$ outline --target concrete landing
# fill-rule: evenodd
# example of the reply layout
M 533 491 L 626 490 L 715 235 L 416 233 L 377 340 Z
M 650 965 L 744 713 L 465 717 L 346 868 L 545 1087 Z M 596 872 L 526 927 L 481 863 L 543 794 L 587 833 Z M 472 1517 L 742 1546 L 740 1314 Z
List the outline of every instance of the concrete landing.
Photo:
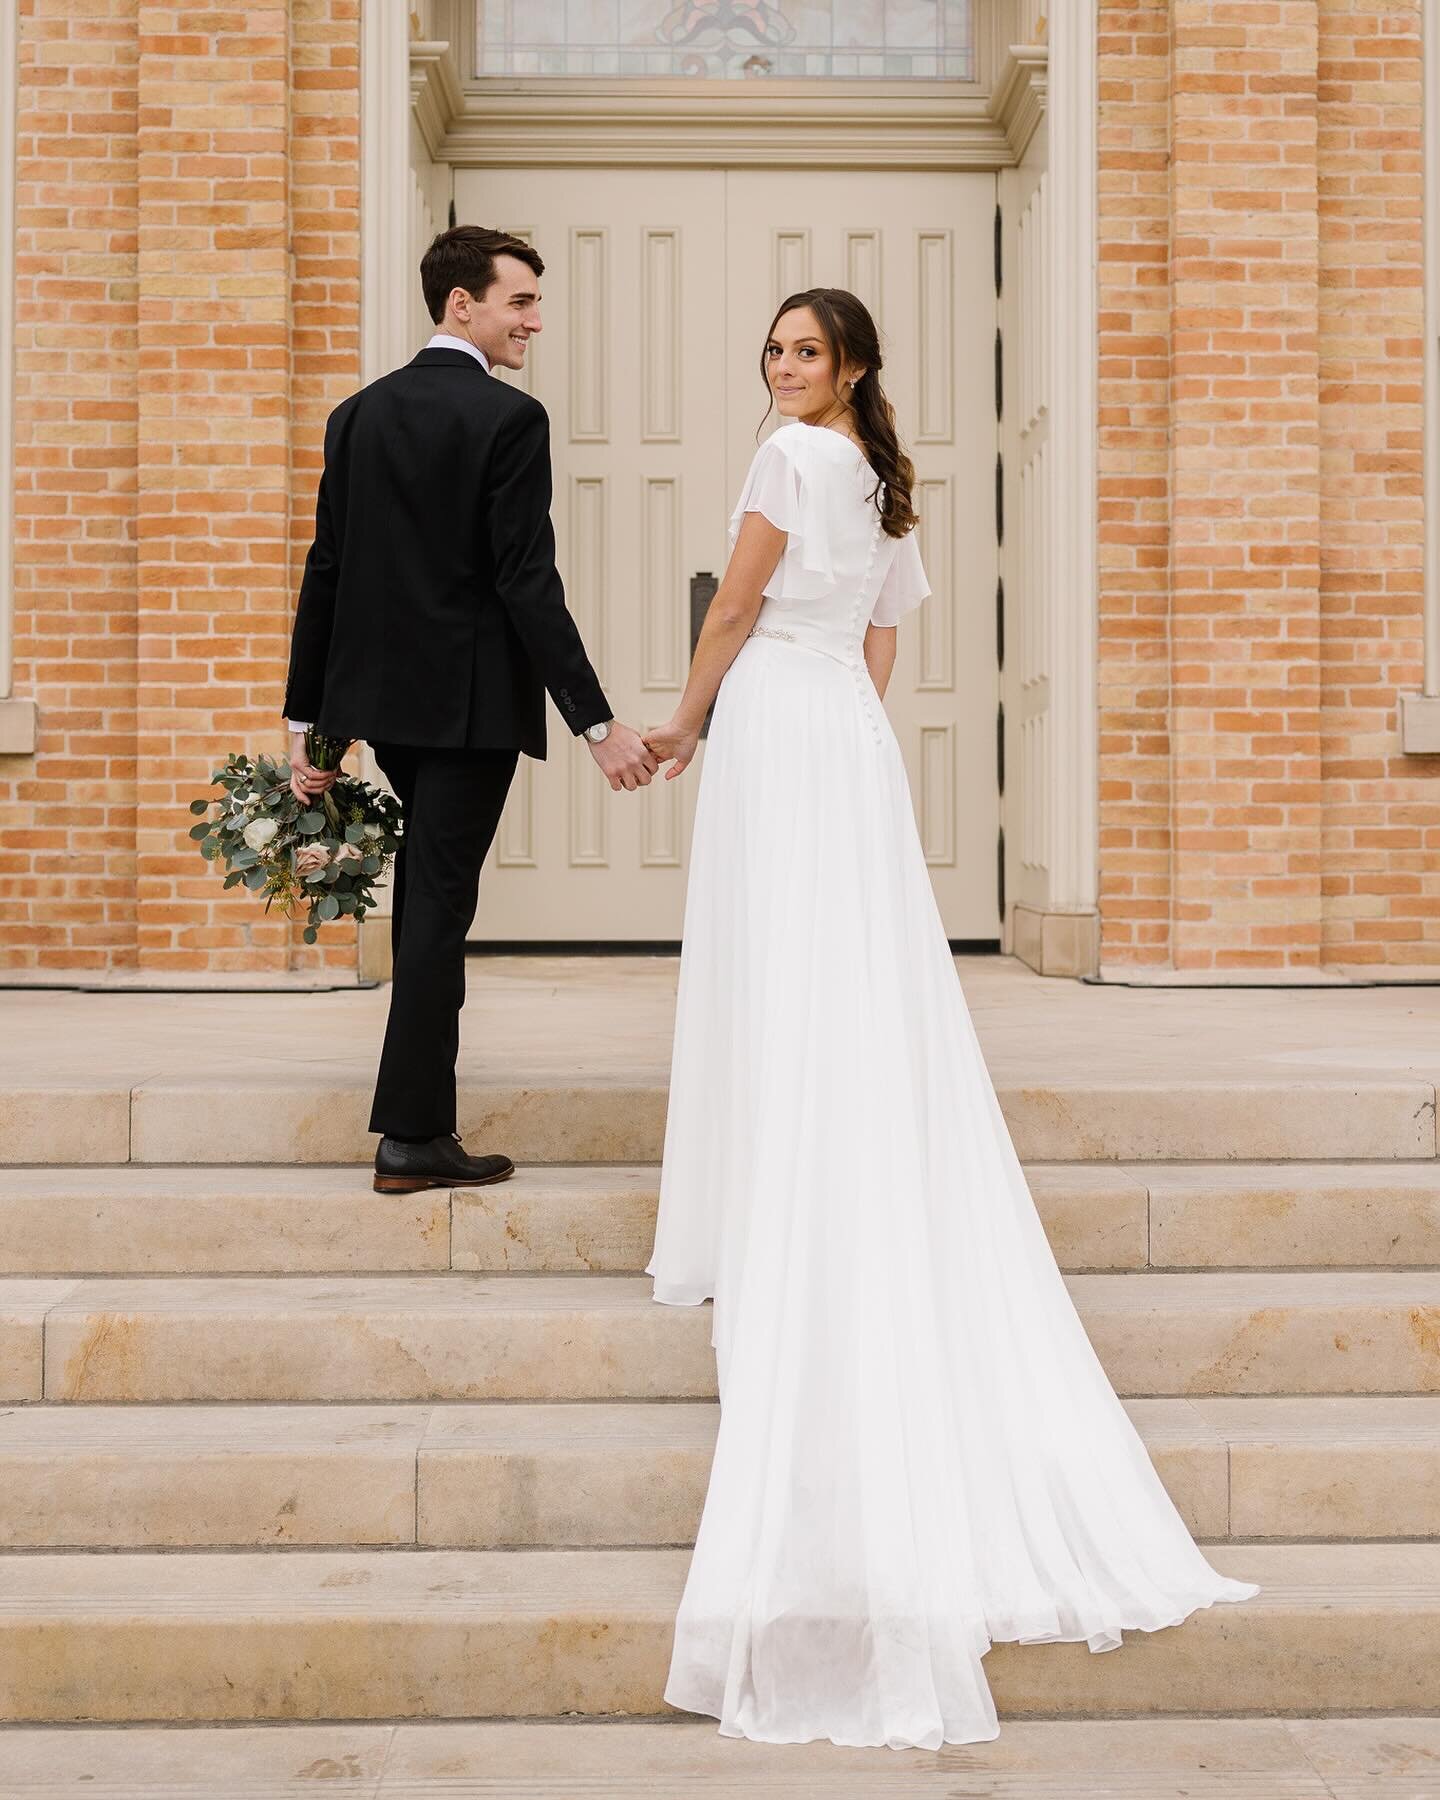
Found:
M 1273 991 L 1157 991 L 1099 987 L 1042 978 L 1011 959 L 974 957 L 956 961 L 981 1044 L 1022 1155 L 1039 1160 L 1183 1158 L 1434 1158 L 1435 1097 L 1440 1075 L 1440 988 Z M 364 1124 L 389 993 L 383 990 L 299 994 L 171 994 L 0 991 L 0 1163 L 334 1163 L 363 1159 L 372 1145 Z M 474 959 L 462 1034 L 463 1124 L 527 1161 L 648 1162 L 659 1156 L 677 967 L 673 957 Z

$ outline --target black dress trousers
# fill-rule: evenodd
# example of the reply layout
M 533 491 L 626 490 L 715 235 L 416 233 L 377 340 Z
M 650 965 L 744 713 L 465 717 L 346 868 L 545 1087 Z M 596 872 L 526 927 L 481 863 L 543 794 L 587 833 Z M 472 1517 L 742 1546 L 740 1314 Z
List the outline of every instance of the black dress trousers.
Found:
M 390 1008 L 369 1130 L 391 1136 L 426 1140 L 456 1129 L 456 1068 L 460 1014 L 465 998 L 465 942 L 475 914 L 481 868 L 495 834 L 518 761 L 517 750 L 439 749 L 373 744 L 376 759 L 404 808 L 405 830 L 394 867 L 392 933 L 394 968 Z

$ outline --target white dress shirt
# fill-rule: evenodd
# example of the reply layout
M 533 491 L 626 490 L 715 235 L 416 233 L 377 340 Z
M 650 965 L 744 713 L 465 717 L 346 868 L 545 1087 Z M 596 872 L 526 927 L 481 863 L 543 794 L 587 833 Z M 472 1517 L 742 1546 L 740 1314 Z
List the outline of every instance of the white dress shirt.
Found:
M 436 332 L 427 343 L 425 349 L 439 348 L 460 350 L 469 354 L 479 361 L 486 371 L 490 373 L 490 364 L 483 352 L 468 339 L 461 338 L 442 332 Z M 287 728 L 293 732 L 301 732 L 309 729 L 312 722 L 287 720 Z

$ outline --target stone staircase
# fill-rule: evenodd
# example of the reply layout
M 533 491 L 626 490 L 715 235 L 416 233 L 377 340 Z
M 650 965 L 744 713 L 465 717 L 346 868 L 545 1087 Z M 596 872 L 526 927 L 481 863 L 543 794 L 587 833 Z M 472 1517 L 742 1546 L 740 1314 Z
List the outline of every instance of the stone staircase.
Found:
M 1440 1653 L 1440 1180 L 1433 1094 L 1387 1082 L 1135 1080 L 1001 1092 L 1039 1207 L 1092 1339 L 1191 1528 L 1223 1571 L 1263 1583 L 1263 1594 L 1096 1657 L 1082 1645 L 995 1646 L 985 1663 L 1006 1726 L 997 1745 L 900 1755 L 730 1744 L 710 1723 L 659 1722 L 672 1622 L 702 1501 L 716 1422 L 708 1311 L 655 1307 L 647 1280 L 664 1092 L 582 1080 L 466 1093 L 467 1136 L 532 1164 L 500 1188 L 385 1198 L 369 1191 L 363 1093 L 327 1085 L 233 1095 L 183 1082 L 86 1108 L 83 1094 L 9 1095 L 0 1115 L 0 1438 L 0 1717 L 26 1726 L 271 1722 L 268 1732 L 197 1733 L 182 1769 L 170 1733 L 0 1731 L 0 1794 L 293 1792 L 203 1772 L 244 1745 L 256 1768 L 311 1767 L 321 1721 L 348 1744 L 324 1778 L 353 1793 L 861 1795 L 905 1793 L 1358 1795 L 1272 1718 L 1369 1714 L 1439 1771 Z M 408 1721 L 477 1721 L 436 1783 L 384 1774 Z M 1193 1768 L 1160 1731 L 1202 1730 L 1206 1750 Z M 1023 1752 L 1034 1786 L 977 1784 Z M 44 1152 L 57 1141 L 91 1160 L 55 1167 Z M 1193 1785 L 1222 1765 L 1240 1786 Z M 154 1754 L 132 1787 L 117 1773 Z

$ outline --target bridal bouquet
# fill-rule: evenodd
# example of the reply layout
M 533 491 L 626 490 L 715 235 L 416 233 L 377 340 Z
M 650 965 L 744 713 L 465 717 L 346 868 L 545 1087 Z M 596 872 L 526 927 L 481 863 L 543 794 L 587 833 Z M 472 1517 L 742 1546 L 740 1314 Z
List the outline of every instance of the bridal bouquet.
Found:
M 392 795 L 346 774 L 312 804 L 298 801 L 289 787 L 291 772 L 288 760 L 232 754 L 210 779 L 222 790 L 220 797 L 193 800 L 190 813 L 202 816 L 189 832 L 206 861 L 225 865 L 224 888 L 242 886 L 265 897 L 266 911 L 276 905 L 289 917 L 302 905 L 308 910 L 304 941 L 314 944 L 321 924 L 342 917 L 362 919 L 375 903 L 375 893 L 398 849 L 402 828 L 401 807 Z M 349 744 L 311 732 L 306 734 L 306 752 L 316 769 L 337 769 Z

